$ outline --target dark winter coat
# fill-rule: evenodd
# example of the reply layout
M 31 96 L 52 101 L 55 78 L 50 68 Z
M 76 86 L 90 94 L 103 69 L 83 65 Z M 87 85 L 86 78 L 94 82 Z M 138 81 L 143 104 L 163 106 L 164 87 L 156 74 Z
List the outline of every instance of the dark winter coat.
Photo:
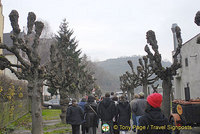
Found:
M 78 106 L 71 106 L 69 107 L 68 107 L 66 115 L 66 123 L 69 124 L 74 125 L 78 125 L 82 124 L 83 120 L 83 118 L 84 114 L 82 109 Z
M 98 125 L 98 121 L 97 108 L 97 104 L 94 102 L 90 103 L 86 103 L 85 106 L 85 110 L 84 108 L 85 114 L 86 127 L 97 127 Z M 93 110 L 91 108 L 92 106 Z
M 101 120 L 106 121 L 112 121 L 113 118 L 117 113 L 116 107 L 114 101 L 113 102 L 110 98 L 106 97 L 99 103 L 98 108 L 98 114 L 101 119 Z
M 126 128 L 127 128 L 127 129 L 122 129 L 124 131 L 128 130 L 128 129 L 128 125 L 129 127 L 130 125 L 131 113 L 131 109 L 129 104 L 126 100 L 125 102 L 122 101 L 121 100 L 117 106 L 118 120 L 117 118 L 118 124 L 118 126 L 122 125 L 123 126 L 127 126 Z
M 146 103 L 146 99 L 137 99 L 135 103 L 133 103 L 132 110 L 132 111 L 136 116 L 140 116 L 144 115 L 147 102 Z
M 139 126 L 145 126 L 145 129 L 141 129 L 140 131 L 138 128 L 138 133 L 136 134 L 170 134 L 170 130 L 167 129 L 167 125 L 169 125 L 168 119 L 162 114 L 164 113 L 162 113 L 160 108 L 152 108 L 148 110 L 146 110 L 145 115 L 140 118 L 139 121 Z M 159 126 L 160 130 L 155 128 L 158 126 Z

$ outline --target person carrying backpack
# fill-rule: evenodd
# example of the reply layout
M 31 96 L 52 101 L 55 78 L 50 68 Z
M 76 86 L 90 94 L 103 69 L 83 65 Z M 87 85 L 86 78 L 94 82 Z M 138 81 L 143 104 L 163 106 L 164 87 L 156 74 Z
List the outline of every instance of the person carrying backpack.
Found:
M 86 123 L 85 128 L 86 126 L 86 133 L 89 134 L 96 134 L 96 129 L 98 126 L 98 121 L 97 108 L 97 104 L 93 101 L 96 99 L 92 96 L 88 96 L 88 100 L 86 104 L 85 105 L 85 110 L 84 108 L 85 113 L 85 117 Z

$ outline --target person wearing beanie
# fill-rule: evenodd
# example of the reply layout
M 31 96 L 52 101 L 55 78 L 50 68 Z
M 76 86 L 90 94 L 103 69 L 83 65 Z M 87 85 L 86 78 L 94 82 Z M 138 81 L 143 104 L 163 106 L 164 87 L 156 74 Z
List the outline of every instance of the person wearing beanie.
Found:
M 171 131 L 167 129 L 167 125 L 169 125 L 169 121 L 168 120 L 161 111 L 160 106 L 161 108 L 162 100 L 162 95 L 158 93 L 153 93 L 147 97 L 147 103 L 145 111 L 145 113 L 139 120 L 139 126 L 144 127 L 146 128 L 142 129 L 138 129 L 137 134 L 170 134 L 171 132 Z M 161 129 L 155 129 L 159 127 Z
M 144 116 L 146 104 L 146 99 L 144 98 L 144 94 L 145 93 L 141 92 L 137 95 L 139 95 L 139 99 L 137 99 L 135 103 L 133 103 L 132 107 L 132 111 L 133 113 L 136 117 L 136 123 L 138 126 L 139 122 L 139 119 L 143 114 Z

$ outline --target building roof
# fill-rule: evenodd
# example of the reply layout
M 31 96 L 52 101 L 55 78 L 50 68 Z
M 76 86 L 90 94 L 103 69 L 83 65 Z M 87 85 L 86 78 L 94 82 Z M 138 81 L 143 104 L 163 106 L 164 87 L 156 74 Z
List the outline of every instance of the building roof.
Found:
M 10 37 L 11 33 L 4 33 L 3 36 L 3 43 L 9 47 L 13 46 L 13 42 L 11 38 Z M 14 54 L 10 52 L 5 49 L 3 49 L 3 55 L 12 55 Z M 21 38 L 24 34 L 22 31 L 19 36 L 21 36 Z
M 10 33 L 4 33 L 3 36 L 3 43 L 9 47 L 11 47 L 13 44 L 12 39 L 10 37 Z M 13 55 L 13 54 L 5 49 L 3 49 L 3 55 Z
M 185 45 L 186 44 L 195 38 L 199 36 L 200 36 L 200 33 L 198 34 L 187 41 L 182 45 Z

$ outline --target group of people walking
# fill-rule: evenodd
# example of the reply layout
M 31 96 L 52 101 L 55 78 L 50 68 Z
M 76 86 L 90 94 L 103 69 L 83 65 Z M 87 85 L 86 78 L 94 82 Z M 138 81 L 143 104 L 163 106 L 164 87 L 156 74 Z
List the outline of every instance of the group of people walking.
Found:
M 162 133 L 163 134 L 167 134 L 171 132 L 166 129 L 155 129 L 151 126 L 161 126 L 169 124 L 167 119 L 162 113 L 160 108 L 162 101 L 162 95 L 158 93 L 154 93 L 148 96 L 146 100 L 144 97 L 144 93 L 140 93 L 135 95 L 133 100 L 129 103 L 125 96 L 118 97 L 113 95 L 111 97 L 109 93 L 106 93 L 103 99 L 96 104 L 95 97 L 89 95 L 86 101 L 86 98 L 82 98 L 81 102 L 77 103 L 73 98 L 72 102 L 72 106 L 68 107 L 66 115 L 66 122 L 72 125 L 72 134 L 80 134 L 80 125 L 81 127 L 82 134 L 96 134 L 100 122 L 101 124 L 101 129 L 102 133 L 107 134 L 126 134 L 130 129 L 139 134 L 154 134 L 154 133 L 158 134 Z M 131 126 L 130 119 L 132 114 L 133 126 Z

